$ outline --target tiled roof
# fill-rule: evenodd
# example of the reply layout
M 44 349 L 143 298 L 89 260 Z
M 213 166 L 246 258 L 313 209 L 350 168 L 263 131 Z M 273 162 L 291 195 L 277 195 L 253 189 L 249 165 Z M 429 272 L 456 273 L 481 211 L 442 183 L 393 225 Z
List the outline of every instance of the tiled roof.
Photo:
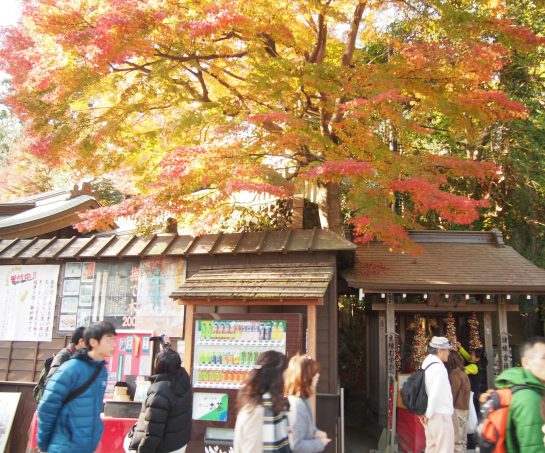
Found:
M 213 234 L 194 237 L 186 235 L 158 234 L 145 237 L 128 235 L 101 236 L 61 239 L 18 239 L 0 240 L 0 261 L 19 259 L 63 259 L 67 260 L 159 256 L 182 256 L 263 253 L 278 253 L 334 251 L 353 251 L 357 246 L 333 232 L 317 229 L 312 230 L 294 230 L 225 234 Z
M 492 232 L 462 232 L 429 231 L 410 233 L 412 237 L 423 249 L 423 255 L 413 256 L 390 251 L 388 246 L 380 242 L 371 242 L 357 248 L 354 267 L 342 274 L 350 286 L 370 292 L 433 292 L 512 293 L 545 294 L 545 271 L 522 257 L 512 248 L 503 244 L 502 236 Z
M 322 299 L 334 274 L 333 266 L 325 265 L 291 264 L 289 265 L 271 265 L 259 267 L 239 266 L 203 267 L 196 273 L 187 279 L 183 285 L 172 293 L 170 297 L 181 298 L 260 299 Z

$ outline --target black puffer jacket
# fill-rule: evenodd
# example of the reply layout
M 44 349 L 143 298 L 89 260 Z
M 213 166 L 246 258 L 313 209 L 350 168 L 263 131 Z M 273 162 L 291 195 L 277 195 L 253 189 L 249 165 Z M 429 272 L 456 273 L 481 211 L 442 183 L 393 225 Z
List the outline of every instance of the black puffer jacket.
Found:
M 138 420 L 134 436 L 130 444 L 130 450 L 136 450 L 140 453 L 164 453 L 174 451 L 189 443 L 192 419 L 192 393 L 190 379 L 185 369 L 181 367 L 181 373 L 174 381 L 170 381 L 168 375 L 160 374 L 152 377 L 152 383 L 149 389 Z

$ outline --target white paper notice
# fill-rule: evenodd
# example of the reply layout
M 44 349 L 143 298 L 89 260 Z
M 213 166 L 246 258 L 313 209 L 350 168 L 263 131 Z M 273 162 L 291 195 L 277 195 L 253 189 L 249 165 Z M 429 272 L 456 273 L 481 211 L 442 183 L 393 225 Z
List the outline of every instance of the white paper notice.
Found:
M 12 265 L 10 266 L 0 266 L 0 281 L 3 289 L 0 293 L 0 340 L 9 341 L 51 341 L 60 265 Z

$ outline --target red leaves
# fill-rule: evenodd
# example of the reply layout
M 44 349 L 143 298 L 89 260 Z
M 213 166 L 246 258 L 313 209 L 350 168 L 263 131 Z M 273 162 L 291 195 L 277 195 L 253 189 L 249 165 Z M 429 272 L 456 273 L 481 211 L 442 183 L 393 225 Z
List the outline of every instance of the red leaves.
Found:
M 461 101 L 461 103 L 472 106 L 477 107 L 485 113 L 489 110 L 494 110 L 496 120 L 509 121 L 515 119 L 523 119 L 527 117 L 528 113 L 528 109 L 520 102 L 510 100 L 503 91 L 495 90 L 489 90 L 475 89 L 468 93 Z
M 192 39 L 193 38 L 205 37 L 221 31 L 227 30 L 231 28 L 244 23 L 245 19 L 244 15 L 237 11 L 235 2 L 215 4 L 204 9 L 204 18 L 193 21 L 185 22 L 180 25 L 180 31 L 184 32 L 188 31 Z
M 170 180 L 176 180 L 188 176 L 192 170 L 192 166 L 199 161 L 197 160 L 206 153 L 205 147 L 193 146 L 183 146 L 177 148 L 165 156 L 165 158 L 161 161 L 160 166 L 162 168 L 161 177 Z
M 455 177 L 471 177 L 481 181 L 485 181 L 497 176 L 499 169 L 494 163 L 488 162 L 476 161 L 459 158 L 451 156 L 429 156 L 430 164 L 431 164 L 438 168 L 442 169 L 447 175 Z
M 406 229 L 401 225 L 396 223 L 394 219 L 385 217 L 384 216 L 374 212 L 373 215 L 352 218 L 349 222 L 354 226 L 354 242 L 360 244 L 364 244 L 373 240 L 377 240 L 382 241 L 389 245 L 392 249 L 406 251 L 414 255 L 421 254 L 422 250 L 421 247 L 414 243 L 409 236 Z
M 418 179 L 408 179 L 402 180 L 392 181 L 390 186 L 392 190 L 409 194 L 414 205 L 413 211 L 418 214 L 425 215 L 431 210 L 435 211 L 443 218 L 447 221 L 460 224 L 469 224 L 478 219 L 479 215 L 478 209 L 488 207 L 489 204 L 487 200 L 474 200 L 463 196 L 459 196 L 441 190 L 438 184 L 431 183 Z

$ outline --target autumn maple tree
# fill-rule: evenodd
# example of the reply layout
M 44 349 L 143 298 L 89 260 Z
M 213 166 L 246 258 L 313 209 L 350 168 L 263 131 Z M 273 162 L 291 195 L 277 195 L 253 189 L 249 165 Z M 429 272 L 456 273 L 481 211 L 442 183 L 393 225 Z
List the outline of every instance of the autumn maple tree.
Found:
M 246 190 L 283 198 L 303 192 L 305 184 L 318 186 L 322 227 L 342 231 L 341 198 L 362 241 L 378 237 L 397 247 L 408 244 L 405 231 L 431 212 L 451 223 L 470 224 L 487 205 L 487 186 L 500 168 L 474 158 L 470 151 L 476 136 L 491 123 L 525 118 L 526 107 L 499 90 L 498 75 L 514 51 L 523 52 L 541 44 L 541 38 L 508 18 L 503 0 L 360 1 L 312 0 L 269 1 L 257 0 L 26 0 L 20 24 L 4 30 L 0 66 L 11 75 L 14 92 L 4 100 L 24 122 L 29 152 L 53 165 L 67 165 L 84 176 L 108 174 L 132 187 L 135 195 L 119 204 L 89 213 L 80 227 L 92 228 L 118 215 L 130 215 L 147 226 L 169 215 L 199 231 L 212 231 L 232 208 L 232 195 Z M 475 199 L 448 189 L 459 178 L 468 178 L 484 188 Z M 466 160 L 450 152 L 452 142 L 468 147 Z

